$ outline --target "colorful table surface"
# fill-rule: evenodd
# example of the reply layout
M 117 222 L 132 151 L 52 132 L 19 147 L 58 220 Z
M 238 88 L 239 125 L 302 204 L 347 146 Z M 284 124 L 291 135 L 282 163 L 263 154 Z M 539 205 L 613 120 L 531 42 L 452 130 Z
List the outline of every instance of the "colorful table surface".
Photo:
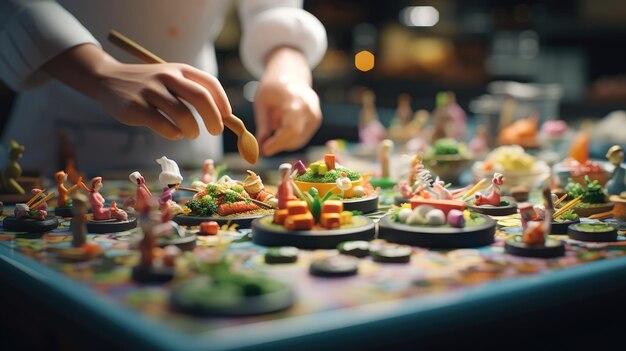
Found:
M 338 338 L 347 333 L 384 333 L 408 323 L 418 325 L 413 334 L 426 333 L 440 327 L 443 320 L 447 327 L 469 322 L 477 312 L 484 318 L 499 318 L 515 309 L 540 306 L 571 291 L 582 293 L 590 289 L 608 288 L 622 283 L 626 268 L 626 239 L 620 235 L 619 242 L 607 244 L 574 242 L 565 236 L 556 237 L 566 242 L 568 250 L 565 257 L 547 260 L 516 257 L 503 253 L 503 241 L 508 235 L 520 233 L 516 218 L 501 218 L 494 245 L 477 249 L 435 250 L 415 248 L 410 264 L 381 264 L 366 258 L 361 260 L 357 276 L 339 279 L 312 277 L 307 270 L 312 259 L 334 254 L 334 250 L 302 251 L 296 264 L 267 265 L 263 260 L 264 248 L 249 242 L 249 230 L 234 232 L 220 237 L 200 238 L 194 256 L 210 255 L 218 239 L 229 243 L 227 251 L 235 270 L 267 274 L 292 286 L 296 294 L 296 304 L 284 311 L 261 316 L 232 318 L 194 317 L 173 311 L 167 302 L 173 287 L 193 275 L 185 266 L 185 259 L 177 263 L 177 271 L 181 272 L 173 282 L 163 285 L 138 285 L 130 280 L 130 271 L 140 256 L 130 246 L 141 235 L 138 229 L 123 233 L 90 235 L 90 239 L 99 242 L 106 251 L 102 258 L 80 263 L 62 261 L 48 248 L 68 246 L 71 239 L 68 222 L 64 221 L 58 229 L 42 235 L 0 232 L 0 268 L 3 278 L 9 280 L 49 308 L 78 322 L 96 326 L 119 339 L 128 347 L 174 350 L 224 350 L 257 346 L 297 348 L 310 342 Z M 624 224 L 616 222 L 617 226 L 624 230 Z M 382 212 L 372 216 L 377 219 Z

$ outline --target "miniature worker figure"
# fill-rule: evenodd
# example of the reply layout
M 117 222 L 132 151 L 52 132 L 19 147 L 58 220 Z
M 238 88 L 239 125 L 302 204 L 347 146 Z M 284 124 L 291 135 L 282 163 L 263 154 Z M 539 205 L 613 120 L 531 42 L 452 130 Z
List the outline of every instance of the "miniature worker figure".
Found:
M 134 197 L 128 205 L 131 206 L 138 212 L 145 206 L 148 200 L 152 195 L 150 191 L 146 186 L 144 177 L 137 170 L 129 175 L 129 180 L 136 185 L 136 193 Z
M 622 164 L 624 161 L 625 156 L 621 146 L 615 145 L 610 148 L 607 153 L 606 156 L 610 163 L 615 166 L 611 179 L 607 183 L 607 193 L 610 195 L 619 195 L 626 190 L 626 168 Z
M 287 202 L 294 199 L 293 188 L 292 182 L 290 177 L 292 168 L 291 164 L 287 163 L 284 163 L 279 166 L 279 175 L 280 179 L 277 190 L 278 206 L 279 209 L 287 209 Z
M 159 181 L 163 187 L 163 190 L 159 200 L 159 207 L 163 214 L 167 214 L 171 216 L 182 212 L 182 208 L 172 200 L 173 195 L 178 189 L 183 179 L 177 163 L 165 156 L 163 156 L 155 161 L 161 165 L 162 170 L 159 176 Z
M 78 193 L 72 197 L 72 210 L 73 216 L 70 223 L 70 227 L 72 234 L 72 247 L 79 247 L 83 246 L 86 242 L 87 238 L 87 218 L 86 214 L 87 212 L 88 200 L 86 196 Z
M 25 150 L 24 146 L 19 144 L 15 140 L 11 140 L 9 144 L 10 148 L 8 155 L 8 161 L 4 169 L 0 173 L 0 194 L 25 194 L 25 191 L 18 181 L 22 174 L 22 169 L 18 161 L 22 156 Z
M 390 174 L 390 155 L 393 149 L 394 143 L 390 139 L 386 139 L 381 142 L 379 157 L 379 161 L 381 165 L 381 173 L 380 178 L 389 178 Z
M 128 220 L 127 213 L 121 209 L 118 208 L 115 201 L 112 202 L 110 208 L 105 208 L 105 200 L 99 191 L 103 186 L 102 181 L 102 177 L 94 177 L 91 182 L 91 188 L 87 187 L 84 183 L 81 183 L 83 187 L 89 192 L 89 201 L 91 205 L 94 220 L 108 220 L 113 218 L 122 221 Z
M 77 183 L 73 185 L 68 189 L 66 188 L 64 183 L 68 178 L 68 174 L 61 170 L 56 173 L 55 177 L 57 184 L 57 189 L 58 195 L 57 202 L 57 206 L 60 207 L 69 206 L 69 195 L 79 187 L 82 182 L 82 177 L 79 177 Z
M 25 155 L 22 166 L 30 168 L 38 167 L 48 174 L 56 171 L 57 135 L 54 131 L 61 125 L 73 126 L 69 132 L 80 135 L 80 145 L 76 145 L 76 163 L 84 170 L 130 167 L 149 167 L 151 161 L 166 152 L 181 162 L 191 163 L 207 155 L 217 159 L 222 153 L 221 135 L 224 127 L 222 118 L 232 113 L 232 107 L 218 78 L 214 42 L 227 19 L 231 2 L 215 0 L 193 1 L 164 1 L 134 0 L 131 5 L 128 1 L 26 0 L 0 1 L 0 79 L 19 94 L 2 137 L 19 139 L 28 149 L 37 151 Z M 285 0 L 237 1 L 241 28 L 240 61 L 259 83 L 254 102 L 256 129 L 261 154 L 267 156 L 304 146 L 320 126 L 322 117 L 318 94 L 313 91 L 311 70 L 323 59 L 327 45 L 326 31 L 320 21 L 302 8 L 302 1 Z M 139 64 L 136 59 L 109 42 L 106 37 L 113 28 L 169 62 L 162 64 Z M 110 145 L 112 140 L 131 140 L 130 145 L 102 150 L 102 145 Z M 32 133 L 32 125 L 47 133 Z M 138 15 L 143 8 L 150 14 Z M 193 108 L 186 106 L 181 100 L 187 101 Z M 146 139 L 151 146 L 145 149 Z M 92 157 L 97 150 L 100 156 Z

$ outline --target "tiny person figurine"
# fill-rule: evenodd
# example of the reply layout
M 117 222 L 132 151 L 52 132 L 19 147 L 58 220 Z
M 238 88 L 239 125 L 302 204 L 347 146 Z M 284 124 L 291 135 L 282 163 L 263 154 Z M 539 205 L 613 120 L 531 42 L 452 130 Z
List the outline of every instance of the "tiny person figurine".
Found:
M 57 206 L 60 207 L 64 207 L 69 205 L 69 195 L 79 187 L 82 182 L 82 177 L 79 177 L 77 183 L 73 185 L 68 189 L 65 186 L 64 182 L 67 181 L 68 176 L 67 173 L 62 170 L 56 172 L 55 177 L 57 184 L 57 193 L 58 191 Z
M 126 212 L 118 208 L 115 201 L 112 202 L 110 208 L 104 207 L 105 200 L 99 191 L 103 186 L 102 181 L 102 177 L 94 177 L 91 182 L 91 188 L 87 187 L 84 183 L 81 183 L 82 187 L 89 192 L 89 201 L 91 205 L 94 220 L 108 220 L 113 218 L 122 221 L 126 221 L 128 218 Z
M 293 188 L 291 177 L 292 166 L 288 163 L 284 163 L 279 166 L 279 176 L 280 178 L 277 191 L 278 205 L 278 209 L 287 209 L 287 202 L 294 199 Z
M 145 180 L 143 176 L 137 170 L 129 175 L 129 180 L 136 185 L 136 193 L 134 199 L 133 198 L 130 205 L 138 212 L 140 211 L 142 207 L 146 204 L 148 200 L 152 195 L 150 191 L 145 184 Z
M 624 161 L 625 155 L 623 149 L 618 145 L 614 145 L 607 152 L 606 156 L 610 163 L 615 166 L 615 168 L 611 176 L 611 178 L 607 183 L 606 187 L 608 195 L 619 195 L 626 190 L 626 168 L 622 164 Z
M 205 184 L 207 184 L 215 182 L 216 178 L 217 178 L 215 172 L 214 160 L 212 159 L 206 159 L 203 164 L 203 175 L 201 179 L 201 181 Z
M 392 140 L 386 139 L 381 142 L 379 157 L 379 161 L 381 165 L 381 173 L 380 178 L 389 178 L 390 174 L 390 169 L 389 171 L 390 163 L 390 155 L 393 149 L 394 144 Z
M 163 190 L 159 200 L 159 207 L 163 214 L 169 211 L 169 217 L 182 212 L 182 208 L 172 200 L 174 192 L 177 191 L 183 179 L 178 166 L 176 162 L 163 156 L 155 161 L 162 166 L 162 170 L 159 176 L 159 181 L 163 187 Z
M 87 228 L 86 224 L 88 220 L 86 216 L 88 203 L 88 200 L 86 196 L 79 193 L 72 197 L 72 208 L 73 216 L 70 223 L 70 226 L 72 234 L 72 247 L 82 247 L 86 242 Z
M 384 127 L 379 120 L 375 104 L 375 97 L 373 91 L 368 90 L 363 92 L 362 101 L 362 107 L 359 118 L 359 137 L 361 142 L 366 145 L 373 146 L 378 145 L 379 142 L 385 137 L 386 131 Z

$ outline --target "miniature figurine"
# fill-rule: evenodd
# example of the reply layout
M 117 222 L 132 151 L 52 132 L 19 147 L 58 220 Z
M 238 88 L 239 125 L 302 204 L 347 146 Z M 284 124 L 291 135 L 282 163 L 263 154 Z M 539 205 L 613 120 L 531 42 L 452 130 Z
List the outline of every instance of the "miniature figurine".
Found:
M 139 244 L 139 249 L 141 254 L 140 263 L 132 269 L 132 279 L 137 282 L 144 283 L 153 283 L 170 281 L 174 276 L 174 271 L 169 267 L 156 267 L 154 263 L 155 259 L 155 251 L 157 247 L 156 235 L 155 231 L 160 224 L 149 215 L 152 210 L 152 201 L 149 200 L 141 209 L 141 228 L 143 232 L 143 237 Z
M 457 103 L 455 94 L 451 91 L 447 91 L 445 97 L 446 95 L 445 103 L 447 107 L 449 113 L 452 118 L 453 126 L 453 138 L 459 141 L 461 141 L 465 139 L 466 126 L 467 122 L 467 117 L 465 112 Z
M 352 183 L 348 177 L 347 176 L 345 172 L 341 172 L 340 176 L 336 181 L 337 186 L 341 191 L 341 197 L 345 199 L 345 192 L 351 189 L 352 187 Z
M 547 188 L 543 190 L 544 204 L 544 218 L 540 221 L 528 221 L 522 236 L 522 242 L 527 245 L 544 245 L 546 236 L 550 233 L 551 224 L 554 211 L 551 190 Z
M 626 190 L 626 168 L 622 164 L 624 161 L 625 156 L 621 146 L 615 145 L 610 148 L 607 153 L 606 156 L 609 161 L 615 168 L 612 174 L 610 179 L 607 183 L 606 187 L 608 195 L 619 195 Z
M 504 176 L 500 173 L 494 173 L 491 186 L 487 189 L 487 196 L 477 192 L 474 196 L 475 198 L 474 205 L 477 206 L 485 205 L 500 206 L 501 204 L 501 197 L 500 186 L 504 184 Z
M 488 144 L 489 146 L 487 130 L 484 125 L 478 125 L 474 136 L 468 145 L 470 151 L 471 151 L 475 158 L 483 158 L 487 153 L 489 149 Z
M 433 130 L 430 139 L 431 143 L 444 138 L 452 138 L 456 140 L 465 140 L 466 117 L 465 113 L 456 102 L 455 94 L 449 91 L 438 93 L 436 98 L 437 106 L 433 113 Z
M 394 146 L 393 141 L 389 140 L 390 139 L 386 139 L 381 142 L 379 157 L 379 161 L 381 165 L 381 173 L 380 178 L 389 178 L 390 176 L 389 163 L 390 165 L 390 155 L 392 151 Z
M 292 182 L 290 177 L 292 168 L 291 164 L 287 163 L 284 163 L 279 166 L 279 173 L 280 181 L 278 185 L 277 195 L 278 201 L 278 209 L 286 209 L 288 201 L 295 199 Z
M 201 181 L 205 184 L 214 183 L 217 177 L 213 159 L 206 159 L 203 164 L 203 175 L 201 179 Z
M 56 173 L 55 177 L 57 184 L 57 193 L 58 191 L 57 206 L 60 207 L 64 207 L 70 205 L 69 201 L 69 195 L 81 186 L 79 184 L 83 182 L 82 177 L 79 177 L 77 183 L 73 185 L 68 189 L 65 187 L 64 183 L 68 177 L 67 173 L 61 170 Z
M 26 148 L 13 140 L 10 141 L 9 161 L 6 166 L 0 177 L 0 193 L 7 194 L 25 194 L 25 190 L 23 188 L 18 182 L 22 174 L 22 168 L 17 162 L 22 156 Z
M 118 208 L 115 201 L 112 202 L 110 208 L 105 208 L 105 200 L 99 191 L 103 186 L 102 177 L 94 177 L 91 181 L 91 188 L 87 187 L 84 183 L 81 183 L 83 188 L 89 192 L 89 201 L 91 205 L 94 220 L 98 221 L 105 220 L 116 219 L 119 221 L 127 221 L 128 219 L 127 213 L 123 210 Z
M 372 91 L 367 90 L 363 93 L 362 100 L 362 107 L 359 118 L 359 136 L 361 143 L 371 146 L 375 146 L 385 137 L 386 131 L 384 127 L 379 120 L 375 104 L 375 97 Z
M 86 243 L 87 239 L 87 224 L 86 226 L 88 220 L 86 215 L 87 211 L 88 201 L 87 197 L 79 193 L 72 197 L 72 208 L 73 216 L 70 223 L 70 227 L 72 234 L 72 247 L 82 247 Z
M 159 181 L 163 187 L 163 190 L 159 201 L 160 205 L 159 208 L 164 213 L 169 212 L 170 217 L 183 212 L 182 208 L 172 200 L 174 192 L 177 191 L 183 179 L 182 175 L 180 173 L 179 168 L 176 162 L 163 156 L 155 161 L 161 165 L 162 170 L 159 176 Z
M 261 201 L 275 208 L 278 206 L 278 199 L 270 192 L 266 190 L 260 176 L 251 170 L 247 170 L 248 175 L 242 183 L 244 189 L 250 196 L 252 198 L 256 200 Z
M 131 200 L 128 205 L 135 209 L 135 211 L 140 212 L 143 207 L 147 202 L 152 195 L 150 191 L 146 186 L 144 177 L 137 170 L 129 175 L 129 180 L 136 185 L 136 192 L 135 196 Z

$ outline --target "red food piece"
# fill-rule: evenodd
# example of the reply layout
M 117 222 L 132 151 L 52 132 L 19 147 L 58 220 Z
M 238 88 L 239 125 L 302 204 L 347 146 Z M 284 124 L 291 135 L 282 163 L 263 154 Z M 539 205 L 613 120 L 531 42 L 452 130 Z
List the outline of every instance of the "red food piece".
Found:
M 200 234 L 205 235 L 217 235 L 220 226 L 219 225 L 216 221 L 206 221 L 200 223 Z
M 86 242 L 86 243 L 82 245 L 82 248 L 88 256 L 95 256 L 101 249 L 99 245 L 97 243 L 93 242 Z
M 290 215 L 285 219 L 284 227 L 289 231 L 300 230 L 311 230 L 314 224 L 314 219 L 311 213 L 308 212 L 304 214 Z
M 256 204 L 252 203 L 247 204 L 245 201 L 238 201 L 240 202 L 229 203 L 231 204 L 226 203 L 219 205 L 217 209 L 217 213 L 221 216 L 225 216 L 233 214 L 256 210 L 258 207 Z
M 339 213 L 322 213 L 320 219 L 320 225 L 324 227 L 325 228 L 330 229 L 339 228 L 341 225 L 341 214 Z

